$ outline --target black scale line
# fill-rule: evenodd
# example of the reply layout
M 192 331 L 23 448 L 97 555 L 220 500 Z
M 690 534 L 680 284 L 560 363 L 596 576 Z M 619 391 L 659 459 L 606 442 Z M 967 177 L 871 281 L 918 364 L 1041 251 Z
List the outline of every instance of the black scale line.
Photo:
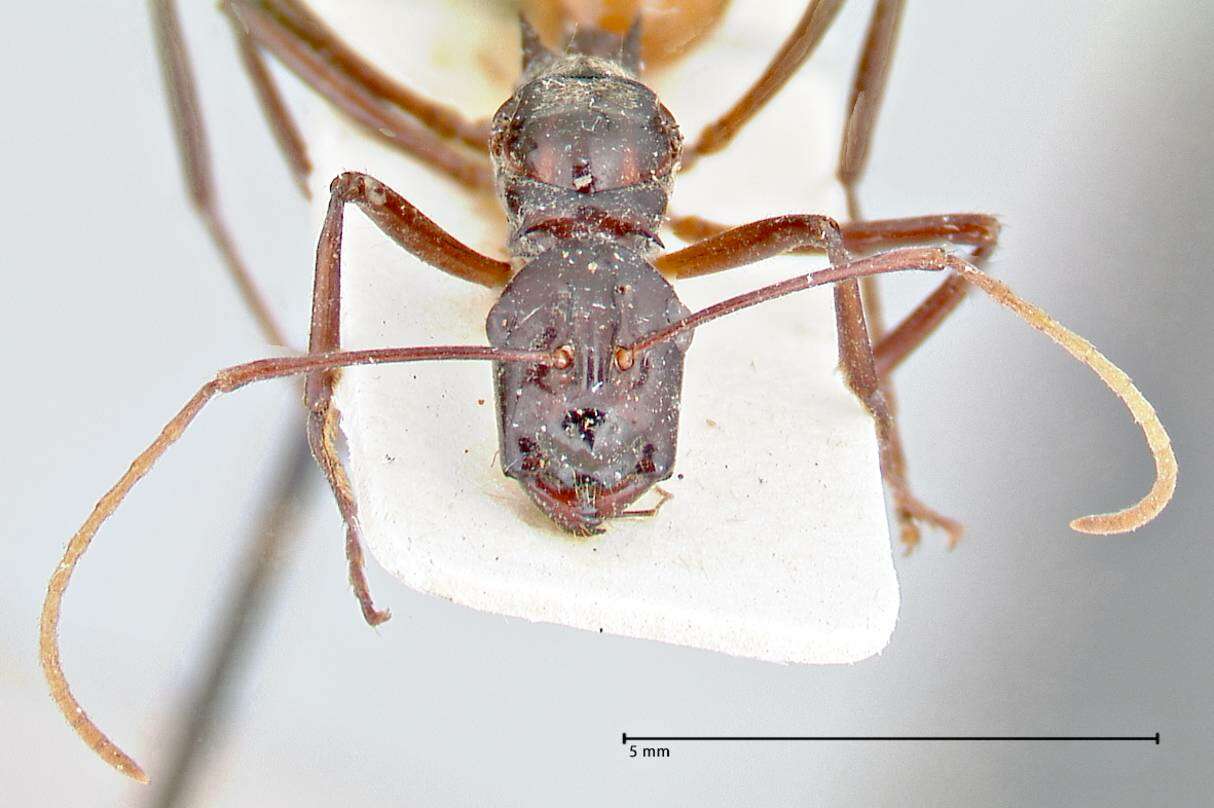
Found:
M 1160 733 L 1148 736 L 1078 735 L 926 735 L 920 736 L 902 735 L 880 736 L 873 735 L 863 736 L 709 736 L 641 736 L 622 733 L 622 743 L 659 741 L 666 742 L 700 741 L 735 742 L 770 741 L 875 742 L 907 741 L 918 742 L 1094 742 L 1123 741 L 1151 742 L 1160 745 Z

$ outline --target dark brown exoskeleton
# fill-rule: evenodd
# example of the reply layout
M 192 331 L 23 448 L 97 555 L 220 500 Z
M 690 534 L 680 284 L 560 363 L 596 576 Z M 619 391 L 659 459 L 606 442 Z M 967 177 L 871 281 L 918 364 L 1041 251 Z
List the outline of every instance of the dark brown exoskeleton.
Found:
M 502 467 L 559 526 L 579 534 L 595 533 L 604 519 L 619 515 L 651 486 L 671 475 L 675 455 L 684 355 L 690 342 L 690 331 L 634 357 L 628 346 L 690 313 L 648 258 L 662 247 L 658 235 L 682 141 L 674 120 L 652 91 L 636 79 L 639 40 L 636 29 L 623 41 L 597 31 L 573 38 L 565 54 L 548 51 L 524 21 L 524 72 L 519 88 L 495 115 L 490 143 L 499 193 L 509 219 L 509 250 L 522 265 L 487 317 L 489 342 L 500 349 L 559 351 L 564 365 L 494 364 Z
M 52 696 L 75 730 L 104 760 L 134 778 L 145 779 L 142 770 L 94 724 L 71 693 L 59 660 L 58 631 L 61 600 L 77 563 L 100 526 L 211 398 L 257 381 L 304 374 L 309 443 L 332 488 L 345 521 L 349 578 L 368 623 L 389 617 L 373 605 L 363 573 L 357 506 L 337 452 L 338 414 L 331 399 L 338 369 L 349 365 L 444 360 L 493 361 L 503 468 L 562 529 L 592 534 L 673 470 L 683 363 L 694 329 L 718 317 L 813 286 L 833 284 L 844 379 L 875 420 L 882 469 L 907 546 L 917 542 L 916 519 L 943 528 L 955 539 L 960 527 L 917 502 L 906 483 L 898 437 L 886 398 L 890 371 L 953 310 L 970 284 L 978 287 L 1089 366 L 1124 401 L 1145 433 L 1156 464 L 1156 483 L 1143 499 L 1120 512 L 1080 518 L 1071 525 L 1089 534 L 1131 531 L 1159 514 L 1173 492 L 1177 469 L 1166 433 L 1151 407 L 1127 378 L 1092 346 L 971 264 L 939 246 L 907 246 L 940 241 L 967 247 L 978 264 L 993 247 L 997 225 L 989 215 L 955 214 L 862 222 L 855 196 L 903 7 L 899 0 L 877 0 L 852 94 L 838 172 L 853 220 L 841 227 L 830 217 L 808 214 L 782 216 L 729 228 L 690 215 L 664 220 L 672 176 L 724 147 L 805 61 L 838 12 L 840 0 L 810 0 L 801 20 L 753 87 L 684 149 L 672 116 L 639 78 L 639 20 L 613 34 L 594 16 L 599 4 L 562 0 L 562 9 L 581 9 L 582 24 L 561 53 L 549 51 L 523 21 L 524 75 L 489 127 L 415 93 L 380 72 L 342 42 L 298 0 L 226 0 L 240 52 L 275 132 L 301 184 L 309 169 L 306 149 L 261 58 L 266 49 L 372 134 L 471 190 L 496 189 L 509 217 L 508 262 L 482 255 L 454 238 L 393 190 L 364 173 L 344 172 L 333 181 L 328 211 L 317 248 L 309 352 L 304 356 L 258 360 L 222 370 L 196 393 L 96 506 L 71 540 L 49 583 L 40 626 L 40 653 Z M 504 290 L 486 320 L 490 346 L 431 346 L 341 351 L 341 248 L 345 207 L 358 206 L 384 233 L 420 260 L 455 277 Z M 154 0 L 152 8 L 191 195 L 267 336 L 282 342 L 228 238 L 212 194 L 210 168 L 172 0 Z M 830 267 L 775 283 L 690 314 L 667 280 L 724 271 L 792 251 L 826 254 Z M 900 324 L 885 333 L 857 282 L 878 274 L 904 270 L 947 271 L 950 276 Z M 692 245 L 663 255 L 658 233 L 664 223 Z M 701 3 L 719 13 L 723 0 Z

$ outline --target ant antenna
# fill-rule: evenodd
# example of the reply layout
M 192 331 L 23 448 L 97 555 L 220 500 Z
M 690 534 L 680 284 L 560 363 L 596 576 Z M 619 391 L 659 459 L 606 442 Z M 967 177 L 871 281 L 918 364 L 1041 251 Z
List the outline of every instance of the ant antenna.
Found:
M 1031 326 L 1049 337 L 1073 357 L 1092 370 L 1125 405 L 1142 430 L 1155 464 L 1156 476 L 1151 489 L 1136 503 L 1118 511 L 1076 518 L 1069 523 L 1076 532 L 1103 535 L 1131 532 L 1154 519 L 1170 501 L 1175 490 L 1178 468 L 1169 437 L 1153 407 L 1131 381 L 1130 377 L 1098 351 L 1091 343 L 1055 320 L 1043 309 L 1017 296 L 1008 286 L 965 261 L 940 249 L 911 248 L 890 251 L 760 288 L 726 300 L 691 314 L 623 349 L 630 358 L 637 352 L 726 315 L 798 291 L 844 279 L 904 270 L 952 270 Z
M 550 352 L 524 352 L 477 346 L 424 346 L 325 353 L 258 360 L 226 368 L 205 384 L 165 426 L 153 442 L 137 457 L 115 485 L 98 501 L 83 524 L 72 537 L 49 583 L 41 614 L 39 633 L 40 659 L 53 699 L 73 729 L 97 755 L 119 771 L 143 783 L 149 782 L 146 773 L 93 722 L 72 693 L 62 669 L 58 636 L 62 600 L 74 570 L 99 528 L 115 511 L 135 484 L 147 474 L 155 463 L 182 434 L 205 405 L 217 395 L 232 392 L 251 383 L 356 365 L 445 360 L 482 360 L 544 364 L 560 364 L 561 358 Z

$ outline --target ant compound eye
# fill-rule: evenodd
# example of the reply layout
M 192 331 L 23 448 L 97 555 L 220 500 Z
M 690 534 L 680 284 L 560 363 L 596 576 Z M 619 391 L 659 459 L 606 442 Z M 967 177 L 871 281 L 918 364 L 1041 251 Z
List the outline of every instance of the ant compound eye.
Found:
M 574 358 L 574 349 L 569 344 L 561 347 L 554 352 L 554 361 L 552 366 L 557 369 L 566 369 L 571 366 Z
M 635 354 L 631 349 L 622 347 L 616 347 L 614 354 L 615 364 L 620 371 L 626 371 L 633 367 L 635 360 Z

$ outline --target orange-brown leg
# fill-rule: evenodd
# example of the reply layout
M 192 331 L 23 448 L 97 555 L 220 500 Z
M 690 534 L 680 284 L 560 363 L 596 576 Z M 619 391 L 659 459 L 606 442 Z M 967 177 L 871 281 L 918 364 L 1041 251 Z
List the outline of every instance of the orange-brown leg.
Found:
M 480 152 L 486 151 L 490 126 L 487 120 L 469 120 L 459 110 L 425 97 L 387 75 L 363 58 L 342 40 L 304 4 L 294 0 L 227 0 L 240 5 L 259 8 L 295 40 L 320 55 L 333 70 L 345 74 L 373 96 L 402 110 L 440 138 L 455 140 Z
M 705 126 L 697 138 L 684 148 L 681 160 L 681 170 L 688 170 L 700 157 L 720 151 L 726 147 L 738 133 L 788 81 L 809 57 L 833 21 L 844 0 L 811 0 L 801 18 L 763 73 L 739 100 L 717 119 Z
M 488 124 L 466 122 L 455 110 L 430 101 L 387 77 L 360 57 L 302 5 L 291 0 L 226 0 L 224 8 L 260 47 L 268 51 L 309 86 L 377 138 L 466 187 L 483 190 L 492 188 L 493 178 L 487 154 Z
M 271 50 L 316 90 L 380 137 L 437 170 L 472 188 L 488 188 L 492 180 L 486 157 L 487 124 L 467 122 L 456 111 L 425 99 L 376 70 L 336 37 L 311 12 L 293 0 L 230 0 L 220 5 L 231 24 L 240 57 L 273 134 L 301 192 L 307 197 L 307 179 L 311 169 L 306 146 L 264 61 L 260 47 Z M 266 341 L 285 346 L 287 339 L 271 313 L 231 237 L 216 198 L 211 157 L 191 67 L 174 0 L 151 0 L 148 7 L 188 193 Z M 450 138 L 479 149 L 480 154 L 466 153 L 444 141 Z
M 332 182 L 330 203 L 317 248 L 309 354 L 329 353 L 340 349 L 340 278 L 344 208 L 349 202 L 357 205 L 384 233 L 421 260 L 458 277 L 487 286 L 502 286 L 510 276 L 509 264 L 483 256 L 456 240 L 386 185 L 360 173 L 344 173 Z M 350 581 L 367 623 L 375 625 L 389 618 L 389 612 L 375 609 L 365 578 L 357 505 L 337 449 L 339 412 L 330 401 L 339 371 L 329 370 L 308 375 L 305 385 L 305 403 L 309 412 L 307 434 L 314 455 L 329 482 L 346 527 L 346 549 Z
M 235 38 L 241 62 L 257 96 L 260 106 L 281 153 L 286 161 L 299 191 L 304 198 L 311 198 L 308 183 L 312 168 L 303 136 L 285 104 L 277 85 L 267 66 L 264 56 L 243 25 L 224 7 L 225 14 Z
M 984 257 L 990 254 L 997 242 L 1000 226 L 997 218 L 988 214 L 972 213 L 950 213 L 867 221 L 855 221 L 839 225 L 844 244 L 850 253 L 863 254 L 892 247 L 941 242 L 971 247 L 971 257 Z M 737 226 L 721 224 L 698 216 L 674 216 L 667 223 L 673 233 L 681 240 L 693 243 L 718 235 Z M 793 248 L 789 253 L 799 255 L 824 254 L 824 250 L 816 245 Z M 685 274 L 674 277 L 690 277 Z
M 752 264 L 769 257 L 804 250 L 827 254 L 833 264 L 846 263 L 845 246 L 840 226 L 830 217 L 810 214 L 774 217 L 731 228 L 720 227 L 681 250 L 661 255 L 654 260 L 655 267 L 666 276 L 675 279 L 692 278 Z
M 970 247 L 970 263 L 980 268 L 997 245 L 1000 228 L 997 218 L 986 214 L 960 213 L 882 220 L 851 222 L 840 226 L 845 248 L 853 254 L 863 254 L 879 249 L 937 242 L 943 242 Z M 896 326 L 884 334 L 874 345 L 876 370 L 882 381 L 957 308 L 971 286 L 960 277 L 952 274 Z M 695 243 L 723 233 L 730 227 L 699 217 L 673 217 L 668 224 L 681 240 Z M 803 246 L 789 251 L 793 254 L 819 254 L 825 252 L 818 246 Z M 667 273 L 674 277 L 691 277 L 691 272 Z
M 893 496 L 902 541 L 909 551 L 918 544 L 920 534 L 915 521 L 930 523 L 948 532 L 951 547 L 961 536 L 960 524 L 933 511 L 913 496 L 906 482 L 905 461 L 894 416 L 893 383 L 878 375 L 871 343 L 885 335 L 875 277 L 863 279 L 863 297 L 859 280 L 837 284 L 834 291 L 839 331 L 840 358 L 850 385 L 875 417 L 880 444 L 883 474 Z M 904 4 L 903 0 L 879 0 L 874 7 L 849 101 L 838 171 L 847 196 L 850 220 L 861 219 L 856 188 L 862 175 L 893 54 Z M 721 150 L 804 63 L 829 26 L 842 3 L 837 0 L 812 0 L 800 21 L 759 80 L 726 114 L 711 124 L 685 151 L 683 167 L 690 167 L 700 156 Z M 955 281 L 950 295 L 958 302 L 962 293 L 961 281 Z
M 907 552 L 913 551 L 920 541 L 919 521 L 946 531 L 950 548 L 961 538 L 963 530 L 959 523 L 936 512 L 914 496 L 907 480 L 905 458 L 897 425 L 894 419 L 896 405 L 892 379 L 878 374 L 872 343 L 881 339 L 885 331 L 876 278 L 865 278 L 862 298 L 858 281 L 835 286 L 837 318 L 840 324 L 840 353 L 844 366 L 853 369 L 848 375 L 854 389 L 873 413 L 881 450 L 883 474 L 891 492 L 900 529 L 900 538 Z M 878 0 L 871 17 L 849 101 L 838 168 L 838 176 L 845 190 L 850 221 L 862 219 L 856 189 L 866 166 L 868 153 L 895 49 L 904 4 L 903 0 Z
M 951 543 L 960 537 L 960 526 L 919 502 L 907 488 L 900 444 L 886 398 L 879 394 L 883 385 L 888 386 L 890 372 L 958 306 L 969 286 L 963 279 L 954 275 L 945 280 L 928 298 L 872 348 L 869 340 L 858 338 L 853 332 L 844 344 L 843 328 L 855 329 L 855 312 L 847 308 L 842 314 L 840 325 L 842 362 L 846 371 L 848 361 L 860 366 L 858 372 L 848 374 L 849 383 L 874 415 L 882 445 L 882 467 L 899 513 L 902 540 L 910 550 L 917 541 L 918 534 L 912 521 L 907 532 L 908 520 L 919 519 L 936 525 L 948 532 Z M 973 262 L 981 263 L 996 246 L 1000 226 L 995 218 L 985 214 L 947 214 L 865 222 L 851 222 L 840 228 L 847 250 L 862 253 L 886 247 L 928 242 L 947 242 L 970 247 Z M 720 235 L 727 227 L 698 217 L 676 217 L 669 222 L 672 229 L 681 239 L 697 242 Z M 862 358 L 865 342 L 873 355 L 871 373 Z M 819 246 L 804 246 L 791 251 L 797 253 L 822 252 Z M 673 277 L 688 277 L 695 273 L 674 267 Z
M 902 527 L 902 541 L 911 548 L 919 539 L 912 520 L 928 521 L 947 531 L 952 545 L 960 537 L 960 525 L 928 508 L 914 497 L 905 481 L 901 452 L 890 411 L 886 405 L 865 320 L 857 280 L 852 278 L 835 283 L 836 316 L 839 336 L 840 362 L 848 385 L 873 416 L 878 438 L 882 474 L 892 494 Z M 687 278 L 742 266 L 769 256 L 807 247 L 826 251 L 834 267 L 841 267 L 850 261 L 838 224 L 824 216 L 785 216 L 756 222 L 712 235 L 683 249 L 660 257 L 654 264 L 659 270 L 675 278 Z M 855 238 L 867 233 L 871 241 L 875 228 L 870 225 L 866 230 L 857 228 Z M 752 305 L 744 294 L 744 305 Z
M 962 245 L 970 248 L 970 262 L 979 267 L 996 247 L 1000 228 L 997 218 L 986 214 L 963 213 L 924 216 L 896 219 L 853 222 L 840 226 L 845 248 L 855 255 L 886 248 L 940 242 Z M 883 335 L 874 345 L 875 364 L 878 376 L 883 380 L 957 308 L 971 285 L 958 276 L 952 274 L 895 327 Z M 674 217 L 669 223 L 673 232 L 682 240 L 695 243 L 717 236 L 731 228 L 700 217 Z M 665 268 L 670 277 L 683 278 L 705 273 L 701 268 L 690 272 L 659 258 L 658 266 Z M 824 252 L 820 247 L 811 245 L 789 250 L 794 254 L 818 254 Z
M 276 345 L 287 345 L 285 334 L 276 321 L 231 238 L 216 199 L 211 158 L 189 60 L 173 0 L 153 0 L 150 5 L 152 25 L 183 171 L 190 200 L 204 223 L 241 295 L 246 306 L 253 315 L 265 340 Z M 259 95 L 266 89 L 259 86 Z

